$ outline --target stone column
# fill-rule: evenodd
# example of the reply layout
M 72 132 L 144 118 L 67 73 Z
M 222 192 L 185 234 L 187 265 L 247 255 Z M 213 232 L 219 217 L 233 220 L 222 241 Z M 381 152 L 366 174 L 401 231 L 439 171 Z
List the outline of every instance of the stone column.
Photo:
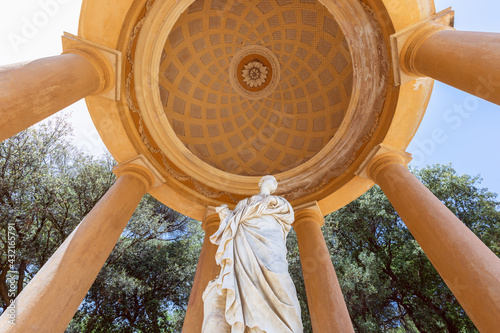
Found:
M 400 60 L 403 72 L 415 76 L 427 76 L 489 101 L 500 105 L 500 53 L 500 33 L 492 33 L 457 31 L 443 25 L 428 23 L 413 33 L 408 40 L 403 48 Z
M 367 175 L 379 185 L 427 256 L 476 326 L 482 332 L 498 332 L 498 321 L 500 317 L 500 259 L 477 237 L 437 198 L 414 176 L 407 170 L 404 153 L 386 152 L 375 156 L 368 165 L 366 171 Z
M 217 231 L 220 221 L 219 216 L 212 207 L 209 207 L 202 223 L 202 227 L 205 232 L 205 235 L 200 255 L 187 309 L 182 331 L 185 333 L 197 333 L 201 332 L 204 316 L 202 295 L 209 282 L 217 277 L 220 271 L 220 267 L 215 263 L 215 257 L 217 246 L 211 243 L 209 238 Z
M 119 166 L 115 169 L 118 179 L 92 210 L 75 229 L 41 269 L 16 299 L 16 311 L 15 326 L 9 323 L 9 313 L 5 312 L 0 318 L 0 331 L 9 333 L 40 332 L 64 332 L 116 243 L 141 199 L 148 191 L 154 182 L 153 174 L 146 168 L 141 166 L 127 163 Z
M 324 219 L 317 205 L 296 210 L 295 215 L 294 230 L 296 231 L 307 298 L 313 331 L 316 333 L 328 333 L 337 332 L 341 333 L 354 332 L 352 324 L 329 253 L 323 235 L 321 231 L 321 227 L 324 223 Z
M 117 99 L 119 95 L 119 70 L 121 62 L 121 52 L 104 47 L 69 34 L 64 34 L 63 39 L 64 54 L 23 63 L 0 67 L 0 142 L 31 126 L 64 108 L 89 95 L 99 94 L 107 98 Z
M 101 84 L 101 77 L 98 70 L 83 56 L 76 54 L 62 54 L 62 55 L 40 59 L 29 62 L 0 68 L 0 141 L 14 135 L 84 97 L 99 91 Z

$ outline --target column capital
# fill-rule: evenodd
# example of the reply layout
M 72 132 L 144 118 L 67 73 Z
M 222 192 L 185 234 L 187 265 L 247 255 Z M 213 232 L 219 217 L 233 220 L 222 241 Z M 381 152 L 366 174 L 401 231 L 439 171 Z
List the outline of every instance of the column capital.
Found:
M 154 188 L 164 183 L 165 181 L 163 177 L 160 174 L 142 154 L 131 159 L 121 163 L 114 167 L 113 171 L 118 178 L 126 174 L 133 175 L 141 179 L 146 185 L 148 191 L 152 188 Z
M 380 170 L 387 165 L 395 163 L 402 164 L 406 166 L 411 160 L 411 154 L 405 152 L 401 150 L 386 144 L 380 144 L 373 149 L 357 171 L 356 170 L 356 175 L 370 180 L 375 181 L 377 175 Z
M 220 219 L 219 215 L 216 211 L 214 206 L 207 206 L 206 212 L 204 217 L 202 221 L 202 229 L 206 232 L 211 228 L 216 226 L 218 227 L 220 223 Z
M 305 221 L 310 221 L 312 220 L 318 223 L 320 227 L 324 225 L 325 220 L 317 202 L 318 201 L 313 202 L 298 206 L 294 208 L 295 220 L 293 224 L 294 229 L 300 224 Z
M 409 26 L 395 33 L 390 37 L 392 58 L 394 64 L 393 68 L 395 80 L 395 85 L 401 85 L 413 80 L 418 77 L 427 76 L 420 73 L 415 69 L 414 62 L 414 58 L 415 52 L 422 43 L 433 34 L 443 30 L 454 30 L 454 12 L 451 7 Z
M 121 52 L 98 44 L 77 36 L 64 32 L 62 38 L 63 54 L 71 53 L 78 54 L 86 58 L 96 69 L 100 73 L 101 79 L 100 87 L 94 94 L 113 100 L 120 100 L 121 82 L 121 69 L 122 57 Z

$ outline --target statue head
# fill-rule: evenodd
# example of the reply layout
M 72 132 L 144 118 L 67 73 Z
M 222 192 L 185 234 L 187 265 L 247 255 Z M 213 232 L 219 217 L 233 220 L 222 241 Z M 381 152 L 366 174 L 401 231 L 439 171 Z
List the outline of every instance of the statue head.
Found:
M 263 177 L 262 177 L 260 181 L 259 182 L 259 188 L 261 193 L 267 194 L 271 194 L 276 191 L 277 187 L 278 187 L 278 183 L 274 176 L 268 175 Z

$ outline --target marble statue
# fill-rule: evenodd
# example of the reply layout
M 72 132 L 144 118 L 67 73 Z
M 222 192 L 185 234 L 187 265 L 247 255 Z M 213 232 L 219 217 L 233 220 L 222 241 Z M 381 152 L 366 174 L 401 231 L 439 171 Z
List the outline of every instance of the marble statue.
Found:
M 277 180 L 272 176 L 264 176 L 259 183 L 260 193 L 239 202 L 233 212 L 225 204 L 217 208 L 221 221 L 219 228 L 210 238 L 211 242 L 218 245 L 215 260 L 221 267 L 219 276 L 209 283 L 203 295 L 204 305 L 204 317 L 202 333 L 224 333 L 265 332 L 270 333 L 303 332 L 299 304 L 294 284 L 288 272 L 288 264 L 286 260 L 286 237 L 294 220 L 294 213 L 292 207 L 284 198 L 271 195 L 277 188 Z

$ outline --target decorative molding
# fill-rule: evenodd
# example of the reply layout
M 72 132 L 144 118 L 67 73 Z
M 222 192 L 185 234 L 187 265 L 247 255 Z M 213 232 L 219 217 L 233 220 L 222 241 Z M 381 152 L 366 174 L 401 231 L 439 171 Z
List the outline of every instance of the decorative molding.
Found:
M 274 92 L 280 81 L 281 75 L 281 67 L 278 59 L 274 53 L 266 47 L 258 45 L 249 45 L 236 52 L 231 60 L 229 67 L 229 80 L 233 89 L 241 96 L 250 100 L 260 100 L 268 96 Z M 269 63 L 271 68 L 264 67 L 266 68 L 266 76 L 264 81 L 259 85 L 251 86 L 245 81 L 244 76 L 242 77 L 247 87 L 242 86 L 237 77 L 243 74 L 238 71 L 238 66 L 244 58 L 252 55 L 257 55 L 266 59 Z M 248 90 L 247 88 L 261 87 L 264 83 L 266 83 L 263 88 L 255 91 Z M 255 61 L 262 65 L 264 65 L 259 61 Z M 247 68 L 248 64 L 245 64 L 245 69 Z M 268 77 L 268 76 L 271 72 L 273 74 Z M 267 80 L 271 80 L 268 82 L 264 82 Z
M 147 170 L 150 174 L 151 179 L 147 180 L 152 184 L 150 184 L 151 188 L 155 188 L 165 183 L 165 180 L 161 174 L 144 155 L 141 154 L 117 165 L 112 171 L 119 177 L 125 171 L 133 170 L 129 167 L 138 167 Z
M 345 43 L 351 48 L 360 51 L 353 53 L 353 67 L 358 74 L 354 76 L 351 101 L 345 113 L 343 126 L 320 152 L 292 169 L 276 176 L 282 186 L 284 196 L 289 198 L 288 191 L 293 191 L 294 200 L 301 200 L 306 194 L 312 194 L 317 188 L 321 188 L 351 165 L 356 152 L 364 146 L 362 140 L 367 140 L 374 129 L 373 125 L 383 108 L 388 85 L 388 63 L 384 49 L 383 36 L 377 22 L 359 3 L 341 0 L 350 11 L 341 10 L 332 3 L 324 4 L 337 21 L 345 35 Z M 257 181 L 251 177 L 226 173 L 222 175 L 221 170 L 207 163 L 200 169 L 200 159 L 192 158 L 194 154 L 179 140 L 163 110 L 159 89 L 146 89 L 157 84 L 160 76 L 158 64 L 161 60 L 166 39 L 175 19 L 166 16 L 180 13 L 186 8 L 168 2 L 155 2 L 138 35 L 133 62 L 136 105 L 148 130 L 148 138 L 167 156 L 170 163 L 191 179 L 193 183 L 197 182 L 212 192 L 225 191 L 238 195 L 248 195 Z M 364 32 L 360 37 L 356 27 L 363 25 Z M 230 64 L 232 64 L 236 56 L 232 57 Z M 357 22 L 351 25 L 345 22 Z M 150 30 L 155 32 L 147 34 Z
M 219 215 L 216 211 L 216 207 L 212 206 L 207 206 L 205 214 L 202 221 L 202 229 L 206 232 L 213 226 L 217 226 L 220 224 L 220 220 Z
M 346 135 L 341 127 L 332 139 L 336 143 L 324 148 L 336 156 L 349 148 L 355 142 L 357 151 L 349 151 L 349 156 L 328 160 L 313 158 L 304 161 L 299 172 L 274 173 L 294 200 L 290 200 L 294 207 L 317 199 L 324 213 L 332 212 L 361 194 L 374 183 L 370 180 L 353 175 L 376 144 L 385 140 L 402 149 L 406 146 L 418 125 L 424 112 L 431 90 L 432 78 L 422 78 L 416 82 L 422 83 L 419 90 L 412 89 L 413 81 L 400 88 L 389 84 L 386 93 L 380 93 L 383 103 L 382 116 L 375 119 L 379 121 L 378 127 L 371 119 L 373 114 L 363 114 L 349 122 L 359 128 L 367 118 L 374 126 L 368 131 L 368 123 L 363 130 L 361 147 L 357 146 L 360 137 L 349 137 L 344 141 L 338 140 Z M 151 191 L 158 199 L 175 209 L 198 220 L 202 220 L 207 205 L 217 206 L 225 202 L 232 206 L 231 201 L 226 195 L 219 196 L 221 191 L 231 192 L 238 199 L 248 196 L 258 181 L 245 174 L 241 177 L 212 172 L 213 163 L 208 165 L 208 178 L 188 168 L 180 167 L 176 158 L 150 130 L 151 123 L 146 122 L 146 115 L 142 118 L 140 114 L 145 109 L 135 111 L 126 107 L 129 101 L 123 88 L 121 103 L 112 103 L 106 98 L 88 98 L 89 109 L 95 119 L 114 120 L 110 122 L 95 121 L 103 138 L 117 160 L 121 161 L 139 153 L 144 154 L 167 180 L 166 184 Z M 321 2 L 340 26 L 337 37 L 344 31 L 352 32 L 339 40 L 343 46 L 356 51 L 356 56 L 360 61 L 352 84 L 363 82 L 380 82 L 381 77 L 367 75 L 376 71 L 373 67 L 388 59 L 379 60 L 364 56 L 365 50 L 372 50 L 383 57 L 387 57 L 390 35 L 415 22 L 434 13 L 433 6 L 421 6 L 421 1 L 413 0 L 405 2 L 404 6 L 375 6 L 374 2 L 361 2 L 345 0 L 326 0 Z M 141 0 L 116 8 L 107 15 L 95 16 L 95 13 L 106 12 L 106 2 L 92 1 L 82 9 L 80 34 L 88 39 L 121 51 L 123 55 L 122 81 L 131 70 L 126 56 L 128 49 L 131 62 L 139 63 L 141 59 L 134 60 L 135 53 L 151 51 L 140 47 L 128 48 L 138 37 L 144 15 L 154 2 L 149 0 Z M 377 45 L 364 38 L 371 30 L 366 21 L 359 20 L 365 16 L 377 23 L 376 29 L 382 33 L 383 41 Z M 368 101 L 377 87 L 366 89 L 353 89 L 353 96 L 361 96 L 362 101 Z M 184 8 L 172 7 L 173 15 L 167 22 L 173 26 Z M 133 84 L 140 77 L 131 75 L 131 100 L 138 106 Z M 245 35 L 242 43 L 232 45 L 232 53 L 251 43 Z M 200 6 L 194 6 L 189 10 L 200 17 L 208 16 L 206 10 L 198 10 Z M 364 8 L 366 15 L 350 8 L 351 3 Z M 350 117 L 351 105 L 356 104 L 356 100 L 343 109 L 346 117 Z M 206 39 L 207 27 L 203 21 L 201 33 Z M 198 187 L 212 192 L 207 197 L 199 191 Z M 173 102 L 163 94 L 160 103 Z M 360 110 L 373 110 L 373 106 L 364 104 Z M 162 29 L 153 29 L 149 35 L 154 36 Z M 340 177 L 333 178 L 343 169 L 350 165 Z M 183 28 L 185 38 L 190 30 Z M 177 60 L 174 53 L 165 53 Z M 390 72 L 388 82 L 394 81 Z M 96 26 L 107 26 L 103 31 Z M 203 8 L 211 6 L 205 1 Z M 168 15 L 163 15 L 158 19 L 166 19 Z M 388 70 L 393 65 L 387 61 Z M 161 154 L 160 149 L 164 149 L 167 154 Z M 314 42 L 320 35 L 314 34 Z M 176 2 L 161 2 L 172 5 Z M 184 155 L 195 160 L 195 156 Z M 159 121 L 153 117 L 152 123 Z M 151 144 L 147 148 L 144 141 Z M 359 34 L 361 26 L 364 33 Z M 185 1 L 176 1 L 179 5 Z M 306 48 L 311 53 L 313 48 Z M 229 65 L 226 60 L 224 68 Z M 161 72 L 158 78 L 163 79 Z M 173 89 L 177 88 L 174 82 Z
M 245 65 L 243 71 L 242 69 L 242 73 L 243 81 L 250 87 L 260 87 L 266 81 L 268 72 L 268 68 L 259 61 L 252 61 Z
M 373 181 L 373 177 L 376 172 L 374 169 L 375 164 L 383 158 L 387 159 L 388 157 L 393 162 L 397 162 L 402 163 L 406 165 L 410 162 L 412 158 L 410 154 L 392 146 L 382 143 L 373 149 L 357 170 L 355 174 L 357 176 L 365 178 Z
M 316 201 L 301 205 L 294 208 L 295 216 L 295 221 L 293 224 L 294 227 L 301 223 L 312 219 L 318 223 L 320 227 L 323 226 L 325 222 L 323 213 L 322 213 L 317 201 Z
M 63 54 L 68 53 L 72 53 L 79 54 L 83 56 L 93 63 L 95 67 L 99 70 L 103 79 L 101 89 L 95 94 L 113 100 L 120 100 L 121 82 L 121 76 L 122 56 L 121 52 L 98 44 L 77 36 L 64 32 L 62 38 L 63 50 Z
M 308 195 L 312 194 L 321 189 L 334 179 L 340 176 L 344 172 L 353 164 L 356 159 L 357 155 L 357 151 L 352 153 L 351 157 L 345 163 L 338 167 L 329 169 L 327 173 L 326 171 L 320 179 L 320 177 L 315 181 L 309 183 L 308 186 L 302 187 L 297 187 L 293 190 L 287 189 L 282 190 L 278 189 L 275 194 L 283 197 L 290 201 Z
M 418 77 L 424 76 L 415 71 L 412 65 L 412 58 L 421 43 L 432 34 L 444 30 L 454 30 L 454 12 L 451 7 L 409 26 L 395 33 L 390 37 L 391 47 L 391 55 L 393 63 L 393 72 L 396 86 L 415 80 Z
M 125 80 L 125 92 L 127 105 L 130 111 L 138 115 L 139 119 L 137 129 L 142 142 L 151 154 L 159 154 L 160 156 L 166 171 L 172 178 L 181 183 L 184 182 L 191 182 L 194 186 L 197 192 L 208 198 L 215 199 L 225 195 L 228 196 L 233 203 L 237 203 L 239 201 L 230 193 L 225 191 L 215 192 L 205 186 L 191 177 L 183 173 L 177 171 L 170 165 L 170 161 L 160 149 L 153 147 L 150 137 L 146 133 L 144 126 L 143 116 L 133 97 L 132 80 L 134 73 L 134 59 L 133 50 L 137 41 L 137 37 L 143 26 L 154 3 L 154 0 L 148 0 L 145 6 L 145 13 L 137 22 L 132 30 L 127 43 L 126 60 L 130 67 Z

